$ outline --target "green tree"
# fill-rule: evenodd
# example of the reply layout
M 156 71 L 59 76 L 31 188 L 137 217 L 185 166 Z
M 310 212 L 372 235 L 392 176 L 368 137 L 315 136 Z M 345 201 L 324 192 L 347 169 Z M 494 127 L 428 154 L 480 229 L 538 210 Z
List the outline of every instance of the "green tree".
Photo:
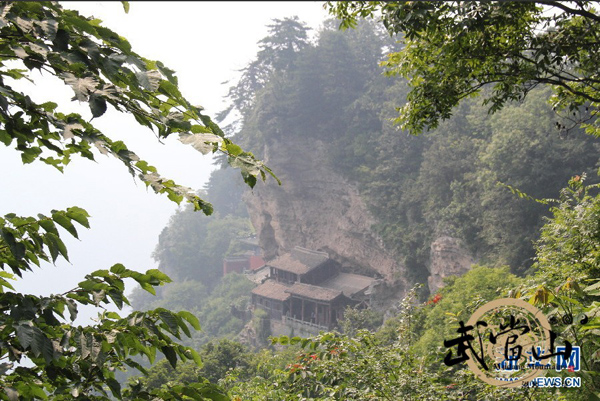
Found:
M 412 348 L 423 357 L 435 355 L 437 350 L 441 348 L 445 339 L 450 339 L 455 334 L 458 321 L 467 321 L 472 312 L 485 303 L 500 298 L 511 290 L 516 290 L 522 284 L 522 280 L 509 272 L 509 268 L 492 268 L 481 266 L 474 266 L 470 271 L 460 277 L 451 277 L 447 279 L 444 287 L 439 291 L 438 296 L 432 296 L 431 300 L 423 306 L 421 319 L 423 323 L 420 327 L 416 326 L 413 330 L 418 339 Z
M 577 175 L 568 181 L 568 186 L 561 191 L 560 198 L 555 200 L 546 200 L 546 204 L 554 204 L 551 208 L 552 216 L 546 219 L 546 224 L 542 227 L 540 239 L 536 243 L 536 261 L 534 265 L 535 275 L 530 278 L 527 288 L 512 292 L 514 296 L 521 297 L 540 308 L 548 316 L 554 331 L 560 334 L 561 341 L 568 341 L 580 347 L 581 359 L 581 370 L 574 374 L 582 378 L 583 388 L 578 399 L 597 399 L 600 386 L 600 381 L 596 373 L 600 366 L 600 356 L 598 349 L 600 342 L 600 258 L 600 228 L 599 224 L 600 200 L 598 193 L 599 184 L 585 185 L 585 175 Z
M 169 224 L 161 233 L 153 256 L 159 264 L 159 268 L 171 276 L 175 281 L 194 280 L 201 282 L 208 287 L 214 287 L 222 277 L 224 257 L 236 252 L 236 237 L 248 237 L 253 233 L 253 229 L 248 218 L 217 214 L 208 221 L 188 208 L 179 211 L 171 217 Z M 238 204 L 242 199 L 238 199 Z
M 403 76 L 408 79 L 411 91 L 397 121 L 414 133 L 419 133 L 425 128 L 435 128 L 441 119 L 449 118 L 454 108 L 462 99 L 479 94 L 484 87 L 491 86 L 492 90 L 486 93 L 484 104 L 489 104 L 491 112 L 497 111 L 510 101 L 521 100 L 537 85 L 551 85 L 554 91 L 552 102 L 554 109 L 563 111 L 570 116 L 575 124 L 582 123 L 590 134 L 600 135 L 596 117 L 600 106 L 600 87 L 597 67 L 600 63 L 600 44 L 597 39 L 600 29 L 600 17 L 594 1 L 579 1 L 568 4 L 554 1 L 520 2 L 484 2 L 476 1 L 420 2 L 403 1 L 393 2 L 374 1 L 370 2 L 328 2 L 327 6 L 332 14 L 341 19 L 343 28 L 355 26 L 358 18 L 374 18 L 377 14 L 389 33 L 403 35 L 403 49 L 390 55 L 384 65 L 390 74 Z M 559 124 L 564 130 L 569 126 Z
M 561 196 L 557 205 L 551 208 L 552 216 L 543 227 L 541 237 L 536 244 L 537 253 L 535 267 L 544 278 L 549 286 L 557 286 L 569 279 L 577 279 L 600 278 L 600 196 L 592 194 L 599 185 L 584 185 L 585 176 L 574 176 L 569 182 L 569 186 L 561 191 Z
M 109 106 L 133 116 L 138 123 L 153 130 L 160 139 L 174 134 L 204 153 L 223 152 L 232 166 L 240 168 L 245 182 L 253 187 L 259 175 L 263 180 L 271 171 L 227 138 L 214 122 L 180 94 L 174 73 L 160 62 L 145 59 L 133 51 L 128 41 L 102 25 L 101 21 L 82 16 L 53 2 L 2 2 L 0 8 L 0 141 L 20 152 L 24 164 L 39 160 L 62 170 L 76 154 L 94 160 L 94 153 L 110 154 L 124 163 L 129 171 L 158 193 L 164 193 L 177 204 L 186 199 L 196 209 L 210 215 L 213 207 L 189 189 L 159 175 L 155 168 L 142 160 L 121 141 L 114 141 L 82 115 L 60 113 L 58 105 L 52 102 L 36 103 L 11 82 L 30 79 L 30 71 L 37 70 L 55 77 L 74 90 L 74 99 L 88 104 L 92 118 L 101 118 Z M 199 355 L 192 349 L 177 343 L 182 333 L 191 337 L 190 327 L 199 329 L 198 319 L 189 312 L 172 312 L 163 308 L 142 312 L 134 312 L 125 317 L 103 310 L 94 326 L 73 326 L 71 322 L 77 317 L 77 305 L 101 306 L 111 302 L 119 308 L 129 303 L 124 294 L 124 279 L 134 279 L 144 290 L 154 293 L 156 287 L 169 282 L 169 277 L 157 270 L 140 273 L 129 270 L 119 264 L 90 274 L 75 288 L 63 294 L 41 297 L 14 292 L 9 280 L 46 262 L 54 262 L 60 257 L 68 260 L 67 250 L 61 239 L 62 229 L 77 238 L 76 224 L 88 228 L 87 213 L 81 208 L 73 207 L 63 211 L 53 210 L 49 216 L 23 217 L 9 213 L 0 219 L 0 361 L 0 399 L 109 399 L 109 394 L 120 399 L 180 399 L 184 394 L 195 399 L 225 399 L 219 390 L 205 381 L 148 392 L 137 384 L 123 390 L 115 378 L 114 371 L 132 367 L 145 371 L 134 358 L 142 354 L 152 363 L 159 350 L 173 367 L 179 359 L 200 362 Z M 126 12 L 130 4 L 123 2 Z
M 149 370 L 147 376 L 139 379 L 147 388 L 158 388 L 164 385 L 187 382 L 188 383 L 206 378 L 211 382 L 215 384 L 221 379 L 225 377 L 228 372 L 235 369 L 239 372 L 245 372 L 244 379 L 249 379 L 252 372 L 250 365 L 253 355 L 241 344 L 235 341 L 224 339 L 220 339 L 222 340 L 210 342 L 202 346 L 199 352 L 203 362 L 203 366 L 199 367 L 192 363 L 187 363 L 181 364 L 175 368 L 169 365 L 168 360 L 163 360 L 159 362 Z
M 256 105 L 256 95 L 267 83 L 274 71 L 288 71 L 294 66 L 299 52 L 308 46 L 308 40 L 307 33 L 309 28 L 295 16 L 290 18 L 274 19 L 272 24 L 267 26 L 270 34 L 258 42 L 260 49 L 255 60 L 242 70 L 242 74 L 236 85 L 230 88 L 227 96 L 231 103 L 230 107 L 222 112 L 219 118 L 224 119 L 231 111 L 236 110 L 244 117 Z

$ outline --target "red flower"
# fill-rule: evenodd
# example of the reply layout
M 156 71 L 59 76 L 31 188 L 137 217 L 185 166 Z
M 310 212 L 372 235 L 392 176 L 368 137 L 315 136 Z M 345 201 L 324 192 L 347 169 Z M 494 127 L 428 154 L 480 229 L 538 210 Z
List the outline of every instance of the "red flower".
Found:
M 304 370 L 305 368 L 306 367 L 300 364 L 295 364 L 291 365 L 288 365 L 289 368 L 291 366 L 290 372 L 293 373 L 297 371 L 298 370 Z
M 425 304 L 429 305 L 433 303 L 433 304 L 437 304 L 442 298 L 442 295 L 438 293 L 432 299 L 426 302 L 428 303 Z
M 572 372 L 571 373 L 575 371 L 575 367 L 573 365 L 569 365 L 571 366 L 568 366 L 568 372 Z

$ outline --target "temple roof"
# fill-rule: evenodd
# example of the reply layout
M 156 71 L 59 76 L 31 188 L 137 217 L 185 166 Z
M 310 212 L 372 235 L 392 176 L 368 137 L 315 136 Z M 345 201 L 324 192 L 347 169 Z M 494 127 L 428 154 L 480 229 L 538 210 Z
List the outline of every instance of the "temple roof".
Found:
M 368 288 L 376 279 L 366 276 L 348 273 L 339 273 L 337 276 L 333 277 L 321 284 L 322 287 L 325 287 L 330 289 L 342 291 L 344 295 L 350 298 L 356 294 Z
M 305 274 L 329 260 L 328 254 L 324 252 L 310 250 L 300 247 L 295 247 L 291 253 L 286 253 L 267 263 L 268 265 L 278 269 L 300 275 Z
M 277 282 L 273 280 L 267 280 L 262 284 L 252 290 L 252 293 L 262 297 L 280 301 L 286 301 L 291 295 L 285 291 L 289 289 L 289 287 L 283 284 Z
M 291 287 L 286 289 L 285 292 L 294 295 L 315 300 L 324 301 L 331 301 L 343 295 L 342 291 L 301 283 L 295 282 Z

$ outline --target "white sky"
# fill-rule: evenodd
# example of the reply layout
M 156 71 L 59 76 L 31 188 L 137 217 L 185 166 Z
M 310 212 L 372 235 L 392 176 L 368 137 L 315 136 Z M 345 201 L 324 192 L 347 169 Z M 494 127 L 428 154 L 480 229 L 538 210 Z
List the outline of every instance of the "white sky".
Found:
M 0 215 L 12 212 L 23 215 L 49 214 L 51 210 L 77 205 L 87 210 L 91 216 L 91 230 L 80 229 L 80 240 L 66 240 L 72 264 L 63 261 L 27 275 L 15 285 L 17 290 L 41 294 L 61 293 L 74 287 L 87 273 L 97 269 L 105 269 L 118 262 L 131 269 L 142 270 L 156 267 L 151 255 L 161 231 L 177 207 L 164 196 L 156 195 L 139 182 L 135 182 L 121 163 L 109 157 L 98 155 L 97 162 L 77 159 L 68 166 L 63 174 L 39 161 L 23 167 L 18 153 L 2 146 L 0 150 L 0 168 L 2 179 L 0 202 Z M 77 9 L 83 14 L 101 19 L 105 25 L 128 39 L 137 53 L 147 58 L 158 60 L 176 71 L 183 94 L 194 104 L 201 104 L 212 117 L 224 107 L 222 100 L 229 86 L 220 83 L 237 78 L 236 71 L 245 66 L 256 54 L 258 41 L 268 34 L 266 26 L 273 19 L 296 15 L 315 30 L 327 16 L 320 2 L 131 2 L 130 14 L 125 14 L 120 2 L 64 2 L 62 7 Z M 159 169 L 160 173 L 182 185 L 200 189 L 207 181 L 211 168 L 211 160 L 173 138 L 166 140 L 164 146 L 158 142 L 152 132 L 139 126 L 133 118 L 111 111 L 93 122 L 110 137 L 124 140 L 130 149 Z M 60 109 L 87 112 L 86 108 L 70 101 L 72 90 L 45 78 L 33 87 L 34 100 L 55 101 Z

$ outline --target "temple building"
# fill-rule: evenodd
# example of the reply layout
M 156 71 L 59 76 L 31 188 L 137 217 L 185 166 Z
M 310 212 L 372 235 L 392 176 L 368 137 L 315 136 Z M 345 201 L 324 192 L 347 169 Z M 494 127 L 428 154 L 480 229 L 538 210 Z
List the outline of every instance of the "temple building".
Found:
M 254 237 L 252 238 L 238 238 L 235 240 L 244 251 L 236 255 L 227 257 L 223 261 L 223 276 L 233 272 L 240 273 L 255 271 L 261 268 L 265 263 L 262 257 L 262 253 L 260 248 L 258 245 L 258 239 Z
M 255 308 L 260 308 L 267 312 L 271 320 L 281 321 L 288 326 L 301 325 L 305 331 L 331 330 L 337 326 L 347 306 L 367 305 L 371 294 L 370 290 L 377 280 L 363 275 L 340 272 L 341 265 L 328 257 L 327 253 L 296 247 L 289 253 L 282 255 L 266 264 L 270 271 L 269 277 L 260 285 L 252 291 L 252 302 Z

